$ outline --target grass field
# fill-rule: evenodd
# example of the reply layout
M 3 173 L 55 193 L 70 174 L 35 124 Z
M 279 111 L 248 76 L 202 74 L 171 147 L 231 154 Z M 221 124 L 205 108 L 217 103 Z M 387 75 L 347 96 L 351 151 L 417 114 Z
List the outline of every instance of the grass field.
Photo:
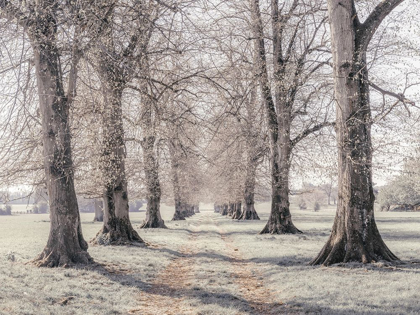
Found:
M 315 212 L 292 209 L 295 226 L 304 231 L 304 235 L 258 235 L 268 217 L 269 203 L 256 205 L 262 221 L 238 222 L 214 213 L 209 205 L 201 205 L 202 212 L 185 221 L 170 222 L 174 208 L 162 206 L 162 215 L 169 229 L 155 230 L 138 230 L 142 238 L 149 243 L 148 247 L 110 247 L 90 246 L 89 253 L 101 266 L 88 269 L 54 269 L 38 268 L 26 263 L 41 252 L 46 243 L 49 230 L 48 215 L 17 215 L 0 217 L 0 314 L 212 314 L 216 315 L 257 314 L 420 314 L 420 244 L 419 239 L 420 213 L 376 213 L 378 225 L 388 247 L 406 263 L 392 266 L 379 262 L 373 265 L 352 264 L 317 267 L 308 266 L 308 262 L 319 252 L 329 235 L 334 215 L 330 208 Z M 82 214 L 83 232 L 86 239 L 92 239 L 102 224 L 92 222 L 93 214 Z M 134 225 L 137 229 L 146 213 L 130 213 Z

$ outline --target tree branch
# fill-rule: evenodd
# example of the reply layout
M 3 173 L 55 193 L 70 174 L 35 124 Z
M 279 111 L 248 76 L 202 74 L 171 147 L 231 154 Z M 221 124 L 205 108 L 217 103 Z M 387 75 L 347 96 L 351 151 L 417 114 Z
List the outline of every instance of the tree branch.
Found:
M 377 29 L 387 15 L 389 15 L 391 11 L 405 0 L 382 0 L 375 8 L 368 17 L 365 22 L 359 25 L 358 30 L 359 34 L 358 38 L 359 46 L 363 51 L 365 51 Z
M 400 93 L 401 94 L 394 93 L 394 92 L 382 89 L 382 88 L 370 81 L 369 80 L 369 85 L 382 94 L 390 96 L 396 99 L 404 104 L 415 105 L 415 102 L 410 100 L 406 98 L 404 94 Z
M 294 147 L 295 145 L 306 137 L 315 132 L 320 130 L 325 127 L 330 126 L 335 126 L 335 122 L 324 122 L 305 130 L 293 139 L 291 141 L 291 146 Z

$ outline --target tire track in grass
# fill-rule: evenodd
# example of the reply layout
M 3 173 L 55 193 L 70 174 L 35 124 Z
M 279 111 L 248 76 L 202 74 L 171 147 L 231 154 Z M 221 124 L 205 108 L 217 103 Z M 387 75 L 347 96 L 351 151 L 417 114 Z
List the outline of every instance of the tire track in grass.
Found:
M 155 315 L 178 315 L 182 314 L 189 315 L 198 314 L 186 301 L 187 294 L 184 293 L 190 289 L 191 283 L 194 278 L 193 265 L 194 267 L 194 254 L 198 251 L 195 243 L 197 239 L 197 234 L 192 231 L 189 235 L 187 244 L 181 247 L 179 256 L 172 261 L 158 276 L 153 282 L 151 289 L 142 292 L 140 298 L 140 307 L 129 311 L 128 314 Z M 197 222 L 201 222 L 201 217 Z
M 263 275 L 259 271 L 258 265 L 254 262 L 245 260 L 241 254 L 238 248 L 234 246 L 234 241 L 220 225 L 215 220 L 215 224 L 219 230 L 220 236 L 228 250 L 227 254 L 231 259 L 230 263 L 231 277 L 238 286 L 239 288 L 239 295 L 248 302 L 249 306 L 254 310 L 252 314 L 259 315 L 294 314 L 301 314 L 301 312 L 289 308 L 275 295 L 267 288 L 264 285 Z

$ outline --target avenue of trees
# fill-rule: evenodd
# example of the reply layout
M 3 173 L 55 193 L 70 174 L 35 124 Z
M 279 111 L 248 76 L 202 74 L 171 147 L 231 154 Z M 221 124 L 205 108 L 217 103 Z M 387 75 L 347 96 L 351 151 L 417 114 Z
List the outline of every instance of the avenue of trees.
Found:
M 26 1 L 0 0 L 0 28 L 3 34 L 0 49 L 0 71 L 2 78 L 0 98 L 1 189 L 25 185 L 36 192 L 46 189 L 51 224 L 48 241 L 43 251 L 33 262 L 38 266 L 54 267 L 93 263 L 81 226 L 79 209 L 81 197 L 92 200 L 96 220 L 104 223 L 91 243 L 99 245 L 136 245 L 145 243 L 130 222 L 129 207 L 138 209 L 140 200 L 146 200 L 146 218 L 140 228 L 167 228 L 160 214 L 160 204 L 164 202 L 176 205 L 172 220 L 183 220 L 199 211 L 199 202 L 214 203 L 214 211 L 238 220 L 261 220 L 254 206 L 258 198 L 270 198 L 271 215 L 260 233 L 283 234 L 305 233 L 292 222 L 289 197 L 298 177 L 321 174 L 317 189 L 326 195 L 329 204 L 338 204 L 330 238 L 311 265 L 354 261 L 366 263 L 399 260 L 383 242 L 375 222 L 373 178 L 374 154 L 388 148 L 388 144 L 376 141 L 381 133 L 396 133 L 395 126 L 413 121 L 417 108 L 419 76 L 412 68 L 420 67 L 419 41 L 410 38 L 416 34 L 420 38 L 420 23 L 409 19 L 416 15 L 415 0 L 246 0 L 116 0 L 82 1 L 33 0 Z M 418 177 L 411 176 L 406 189 L 417 187 Z M 417 166 L 409 163 L 403 168 L 407 173 Z M 383 73 L 393 73 L 395 67 L 397 82 Z M 401 175 L 396 181 L 403 182 L 407 178 Z

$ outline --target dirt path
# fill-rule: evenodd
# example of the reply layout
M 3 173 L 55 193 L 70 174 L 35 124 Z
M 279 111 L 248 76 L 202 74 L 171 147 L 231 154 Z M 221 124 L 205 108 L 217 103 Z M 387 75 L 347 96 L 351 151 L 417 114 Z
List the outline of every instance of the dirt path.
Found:
M 194 314 L 198 314 L 185 301 L 185 292 L 191 284 L 191 280 L 195 277 L 192 271 L 192 266 L 194 266 L 194 255 L 197 251 L 196 243 L 197 234 L 192 231 L 189 235 L 188 242 L 179 251 L 181 255 L 172 261 L 156 279 L 153 283 L 150 290 L 142 292 L 140 299 L 140 306 L 138 309 L 130 310 L 128 314 L 157 315 L 174 315 L 183 314 L 187 315 Z
M 227 234 L 229 233 L 219 226 L 220 236 L 229 251 L 229 255 L 231 258 L 231 276 L 240 288 L 239 293 L 249 304 L 253 310 L 253 314 L 269 315 L 282 314 L 297 314 L 292 310 L 287 308 L 281 300 L 280 300 L 264 285 L 263 276 L 259 270 L 258 265 L 255 263 L 244 259 L 239 249 L 234 244 L 234 239 Z
M 150 290 L 142 292 L 140 299 L 139 308 L 130 311 L 129 314 L 160 315 L 165 314 L 169 315 L 210 314 L 233 314 L 237 315 L 248 314 L 258 315 L 283 314 L 294 314 L 293 310 L 288 310 L 283 303 L 266 288 L 261 274 L 256 263 L 244 259 L 239 249 L 235 246 L 234 241 L 215 219 L 220 217 L 211 211 L 203 211 L 188 220 L 189 226 L 189 234 L 188 241 L 179 251 L 180 255 L 173 260 L 157 277 L 153 283 Z M 212 305 L 221 310 L 212 309 Z

